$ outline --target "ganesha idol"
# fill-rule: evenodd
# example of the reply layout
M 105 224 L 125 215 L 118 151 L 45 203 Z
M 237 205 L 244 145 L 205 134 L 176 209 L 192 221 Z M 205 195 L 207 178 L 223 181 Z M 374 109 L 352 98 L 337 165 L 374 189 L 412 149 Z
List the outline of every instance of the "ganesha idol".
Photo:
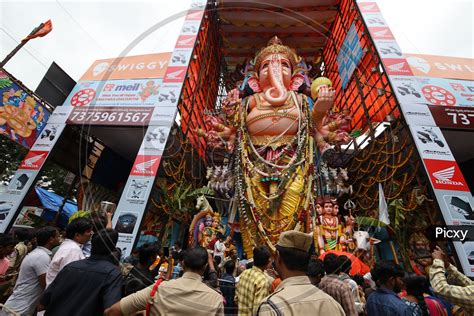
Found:
M 256 55 L 252 63 L 254 69 L 246 73 L 246 77 L 239 90 L 231 90 L 222 107 L 225 118 L 220 117 L 217 131 L 225 143 L 224 148 L 235 151 L 235 170 L 236 184 L 235 189 L 239 207 L 240 224 L 245 252 L 251 256 L 253 246 L 265 243 L 272 248 L 281 232 L 299 227 L 300 214 L 308 214 L 314 170 L 313 160 L 314 148 L 314 133 L 323 142 L 331 134 L 331 141 L 346 141 L 343 137 L 333 134 L 335 124 L 326 129 L 323 125 L 332 123 L 325 117 L 333 103 L 335 92 L 325 84 L 312 87 L 313 93 L 318 93 L 312 112 L 309 107 L 311 91 L 306 75 L 307 69 L 303 60 L 290 48 L 285 45 L 275 36 Z M 222 132 L 235 133 L 231 137 Z M 326 135 L 321 135 L 320 131 L 325 131 Z

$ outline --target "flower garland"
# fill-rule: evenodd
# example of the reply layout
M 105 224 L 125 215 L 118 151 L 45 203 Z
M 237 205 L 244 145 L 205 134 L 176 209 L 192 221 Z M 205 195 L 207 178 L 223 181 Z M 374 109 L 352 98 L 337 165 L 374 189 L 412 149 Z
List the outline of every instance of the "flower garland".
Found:
M 303 188 L 312 187 L 312 176 L 309 172 L 313 157 L 312 152 L 311 121 L 308 106 L 304 102 L 301 106 L 292 91 L 291 96 L 299 111 L 298 124 L 298 131 L 292 142 L 281 149 L 280 154 L 270 161 L 263 158 L 253 144 L 245 123 L 248 105 L 248 99 L 245 108 L 240 103 L 240 127 L 238 131 L 238 143 L 235 167 L 236 183 L 236 194 L 238 198 L 240 212 L 243 224 L 240 228 L 246 230 L 247 235 L 252 236 L 255 243 L 255 233 L 272 248 L 275 240 L 282 231 L 291 229 L 297 220 L 301 208 L 309 207 L 309 196 L 305 190 L 300 193 L 299 204 L 293 213 L 286 215 L 278 214 L 274 216 L 269 214 L 270 209 L 258 207 L 253 196 L 252 188 L 256 188 L 258 195 L 272 205 L 280 205 L 283 197 L 298 174 L 297 170 L 300 168 L 303 176 Z M 278 179 L 277 187 L 274 193 L 267 193 L 266 191 L 252 185 L 251 179 L 255 174 L 272 179 Z M 286 164 L 277 164 L 284 154 L 292 156 Z M 271 224 L 266 227 L 262 224 L 262 217 Z

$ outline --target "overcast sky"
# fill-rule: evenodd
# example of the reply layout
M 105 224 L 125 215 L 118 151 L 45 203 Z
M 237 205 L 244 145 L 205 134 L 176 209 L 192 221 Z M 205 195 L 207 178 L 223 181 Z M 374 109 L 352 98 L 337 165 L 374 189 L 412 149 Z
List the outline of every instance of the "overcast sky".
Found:
M 52 61 L 56 62 L 76 81 L 94 60 L 115 57 L 122 53 L 127 46 L 147 30 L 161 21 L 188 8 L 191 0 L 104 1 L 72 1 L 68 0 L 44 1 L 0 0 L 0 58 L 2 59 L 36 26 L 50 18 L 53 23 L 53 31 L 45 37 L 32 40 L 4 67 L 31 89 L 35 89 Z M 445 0 L 378 0 L 379 5 L 399 44 L 405 53 L 415 53 L 473 58 L 473 1 Z M 183 21 L 183 17 L 160 28 L 151 35 L 139 42 L 127 55 L 133 55 L 171 51 L 174 45 Z

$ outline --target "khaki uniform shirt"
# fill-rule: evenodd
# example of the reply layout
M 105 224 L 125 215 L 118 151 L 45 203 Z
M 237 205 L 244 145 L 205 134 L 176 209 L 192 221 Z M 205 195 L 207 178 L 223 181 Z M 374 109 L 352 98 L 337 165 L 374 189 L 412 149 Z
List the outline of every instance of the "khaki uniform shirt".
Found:
M 342 308 L 334 299 L 312 284 L 307 276 L 298 276 L 288 278 L 282 281 L 276 289 L 274 293 L 264 299 L 259 308 L 257 314 L 259 316 L 288 316 L 292 315 L 296 316 L 303 315 L 319 315 L 344 316 L 345 314 Z
M 192 315 L 192 316 L 205 315 L 223 315 L 223 298 L 220 294 L 203 283 L 200 275 L 190 272 L 185 272 L 182 277 L 174 280 L 162 282 L 159 286 L 157 291 L 153 299 L 150 311 L 150 315 L 156 316 L 161 315 L 173 316 Z M 124 298 L 120 301 L 121 310 L 123 315 L 129 315 L 146 309 L 147 303 L 151 301 L 151 293 L 153 285 Z
M 9 267 L 14 270 L 18 270 L 23 260 L 28 253 L 28 248 L 25 244 L 24 242 L 20 242 L 15 246 L 15 250 L 11 256 L 7 256 L 10 262 Z

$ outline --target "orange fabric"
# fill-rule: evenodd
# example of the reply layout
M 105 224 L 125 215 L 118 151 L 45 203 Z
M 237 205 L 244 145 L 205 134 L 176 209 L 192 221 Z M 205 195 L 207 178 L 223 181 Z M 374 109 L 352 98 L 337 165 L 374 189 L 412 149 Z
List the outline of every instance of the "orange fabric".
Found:
M 42 28 L 41 28 L 35 32 L 35 33 L 28 36 L 24 39 L 22 40 L 25 41 L 38 37 L 42 37 L 48 34 L 52 29 L 52 24 L 51 20 L 49 20 L 44 23 L 43 24 Z
M 282 281 L 282 279 L 278 277 L 279 278 L 274 279 L 274 281 L 272 283 L 272 292 L 276 291 L 275 290 Z
M 323 260 L 326 254 L 331 253 L 332 253 L 338 256 L 344 255 L 348 257 L 351 261 L 352 263 L 352 267 L 349 274 L 352 276 L 357 274 L 364 275 L 369 272 L 370 272 L 370 267 L 355 256 L 351 253 L 343 251 L 332 251 L 332 250 L 326 252 L 319 257 L 320 260 Z

